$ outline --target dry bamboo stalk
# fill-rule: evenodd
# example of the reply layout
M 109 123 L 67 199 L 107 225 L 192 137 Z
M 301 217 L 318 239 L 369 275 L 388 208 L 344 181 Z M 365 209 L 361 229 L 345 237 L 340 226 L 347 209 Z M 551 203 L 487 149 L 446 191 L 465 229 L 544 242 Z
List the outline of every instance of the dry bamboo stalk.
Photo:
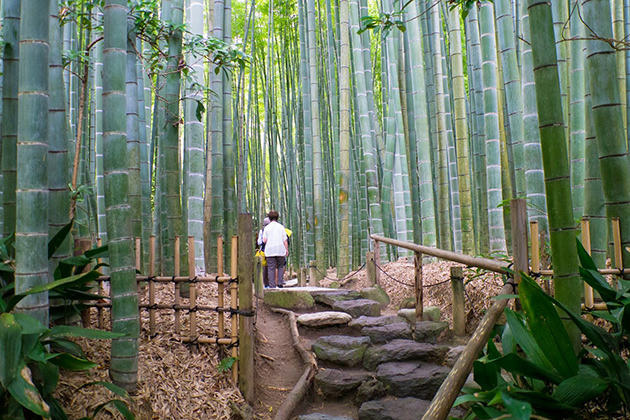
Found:
M 196 285 L 194 282 L 190 284 L 189 294 L 190 320 L 190 338 L 192 342 L 197 336 L 197 327 L 196 312 L 195 308 L 197 299 L 196 292 Z M 191 280 L 196 277 L 195 262 L 195 247 L 194 236 L 188 236 L 188 252 L 189 276 Z
M 594 303 L 589 307 L 588 307 L 584 304 L 581 305 L 581 309 L 584 310 L 595 310 L 599 311 L 608 310 L 607 304 L 605 303 Z
M 615 268 L 619 269 L 621 270 L 623 266 L 622 253 L 621 235 L 620 230 L 620 219 L 617 217 L 612 218 L 613 239 L 615 263 Z M 618 284 L 616 279 L 613 287 L 618 288 Z
M 539 232 L 539 225 L 537 221 L 532 221 L 534 222 L 530 222 L 531 246 L 531 273 L 540 273 L 540 255 Z
M 153 277 L 155 274 L 155 257 L 156 259 L 155 250 L 156 236 L 151 234 L 149 242 L 149 277 Z M 150 335 L 155 334 L 156 324 L 155 309 L 150 309 L 149 313 L 150 319 Z M 149 305 L 152 306 L 155 304 L 155 282 L 150 280 L 149 285 Z
M 375 275 L 375 283 L 376 285 L 380 285 L 380 268 L 379 270 L 380 264 L 380 246 L 379 241 L 375 240 L 374 241 L 374 253 Z
M 193 340 L 189 337 L 185 337 L 180 340 L 184 343 L 189 343 L 193 342 L 203 344 L 209 344 L 228 345 L 232 342 L 231 338 L 219 338 L 199 337 L 195 337 Z
M 174 246 L 174 276 L 180 276 L 180 237 L 175 235 Z M 179 335 L 181 334 L 181 313 L 179 309 L 175 309 L 174 318 L 175 329 L 175 333 Z M 179 284 L 175 283 L 174 286 L 174 303 L 176 306 L 181 304 L 181 300 Z
M 414 252 L 414 276 L 416 304 L 415 309 L 415 313 L 417 321 L 422 321 L 423 313 L 423 288 L 422 265 L 422 254 L 419 252 Z
M 591 246 L 590 227 L 590 223 L 588 217 L 583 217 L 581 221 L 581 227 L 582 243 L 585 249 L 590 256 L 591 253 Z M 592 287 L 585 282 L 584 285 L 584 304 L 586 308 L 592 308 L 594 304 L 593 290 Z
M 99 306 L 97 309 L 97 322 L 99 330 L 104 328 L 105 315 L 103 309 Z M 103 285 L 103 281 L 99 279 L 97 280 L 98 286 L 98 295 L 102 296 L 104 292 Z M 100 247 L 102 246 L 102 239 L 97 237 L 97 246 Z M 97 262 L 98 266 L 102 263 L 102 259 L 98 257 Z M 98 271 L 102 273 L 102 269 L 101 271 L 100 267 Z
M 223 266 L 223 237 L 219 236 L 217 239 L 217 274 L 222 277 L 224 273 Z M 225 318 L 223 313 L 219 311 L 218 316 L 218 336 L 221 338 L 225 336 Z M 225 288 L 223 283 L 218 283 L 218 307 L 224 307 L 225 302 L 224 298 L 225 292 Z
M 238 309 L 238 303 L 237 296 L 238 286 L 236 281 L 238 278 L 238 237 L 233 235 L 231 245 L 231 275 L 234 281 L 231 285 L 230 289 L 231 303 L 231 307 L 234 311 Z M 235 385 L 238 383 L 238 349 L 236 345 L 238 338 L 238 315 L 233 312 L 231 319 L 231 335 L 233 347 L 232 348 L 232 356 L 235 360 L 232 370 L 233 381 Z

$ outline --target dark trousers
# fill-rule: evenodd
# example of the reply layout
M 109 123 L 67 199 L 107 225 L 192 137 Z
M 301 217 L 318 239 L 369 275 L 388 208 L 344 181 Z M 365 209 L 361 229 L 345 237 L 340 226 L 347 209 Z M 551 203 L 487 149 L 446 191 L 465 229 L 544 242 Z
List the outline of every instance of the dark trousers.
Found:
M 284 268 L 286 264 L 286 258 L 283 256 L 275 256 L 271 257 L 266 257 L 267 263 L 268 277 L 269 283 L 269 287 L 273 288 L 277 286 L 281 286 L 284 284 L 283 277 L 284 272 Z

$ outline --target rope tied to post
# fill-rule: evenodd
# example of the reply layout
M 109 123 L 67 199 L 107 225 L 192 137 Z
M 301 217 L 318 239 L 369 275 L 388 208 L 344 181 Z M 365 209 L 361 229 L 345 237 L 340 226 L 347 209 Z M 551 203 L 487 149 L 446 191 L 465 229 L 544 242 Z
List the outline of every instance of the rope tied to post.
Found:
M 195 284 L 199 282 L 198 277 L 199 276 L 196 276 L 191 279 L 189 279 L 189 283 L 191 284 Z
M 227 345 L 226 344 L 226 349 L 229 350 L 233 349 L 231 348 L 239 347 L 239 340 L 237 339 L 236 341 Z
M 350 273 L 341 279 L 328 277 L 327 275 L 319 270 L 316 265 L 309 265 L 309 268 L 314 268 L 322 277 L 331 281 L 343 282 L 355 275 L 365 268 L 365 267 L 367 263 L 364 263 L 361 267 L 352 273 Z
M 227 281 L 228 285 L 235 283 L 238 284 L 239 282 L 239 278 L 237 277 L 233 278 L 231 278 L 228 282 Z

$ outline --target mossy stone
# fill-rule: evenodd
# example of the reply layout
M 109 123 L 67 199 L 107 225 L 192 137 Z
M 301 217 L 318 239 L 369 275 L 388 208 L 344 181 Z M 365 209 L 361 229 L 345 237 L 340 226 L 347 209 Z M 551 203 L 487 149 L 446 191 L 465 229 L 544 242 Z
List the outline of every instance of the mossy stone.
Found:
M 361 289 L 360 293 L 363 298 L 371 300 L 378 302 L 381 306 L 382 309 L 388 306 L 390 302 L 390 299 L 386 292 L 379 286 L 377 286 Z
M 314 308 L 314 300 L 310 293 L 306 291 L 273 290 L 265 292 L 264 301 L 268 306 L 290 310 L 307 309 Z

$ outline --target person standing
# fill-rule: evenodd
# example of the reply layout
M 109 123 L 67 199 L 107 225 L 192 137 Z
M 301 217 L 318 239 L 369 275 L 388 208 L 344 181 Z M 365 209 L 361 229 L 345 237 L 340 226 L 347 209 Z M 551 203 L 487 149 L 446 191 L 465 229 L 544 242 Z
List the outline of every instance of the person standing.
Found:
M 257 243 L 258 247 L 263 254 L 262 259 L 262 267 L 263 283 L 265 288 L 269 287 L 268 275 L 266 258 L 264 253 L 265 249 L 265 244 L 263 241 L 263 232 L 266 226 L 270 225 L 270 219 L 266 216 L 263 221 L 262 229 L 259 232 Z
M 277 221 L 279 216 L 278 211 L 272 210 L 267 214 L 270 222 L 263 230 L 263 242 L 265 245 L 265 255 L 267 262 L 267 266 L 269 283 L 269 287 L 273 288 L 278 287 L 283 287 L 284 283 L 283 276 L 286 263 L 286 258 L 288 255 L 288 237 L 284 226 Z

